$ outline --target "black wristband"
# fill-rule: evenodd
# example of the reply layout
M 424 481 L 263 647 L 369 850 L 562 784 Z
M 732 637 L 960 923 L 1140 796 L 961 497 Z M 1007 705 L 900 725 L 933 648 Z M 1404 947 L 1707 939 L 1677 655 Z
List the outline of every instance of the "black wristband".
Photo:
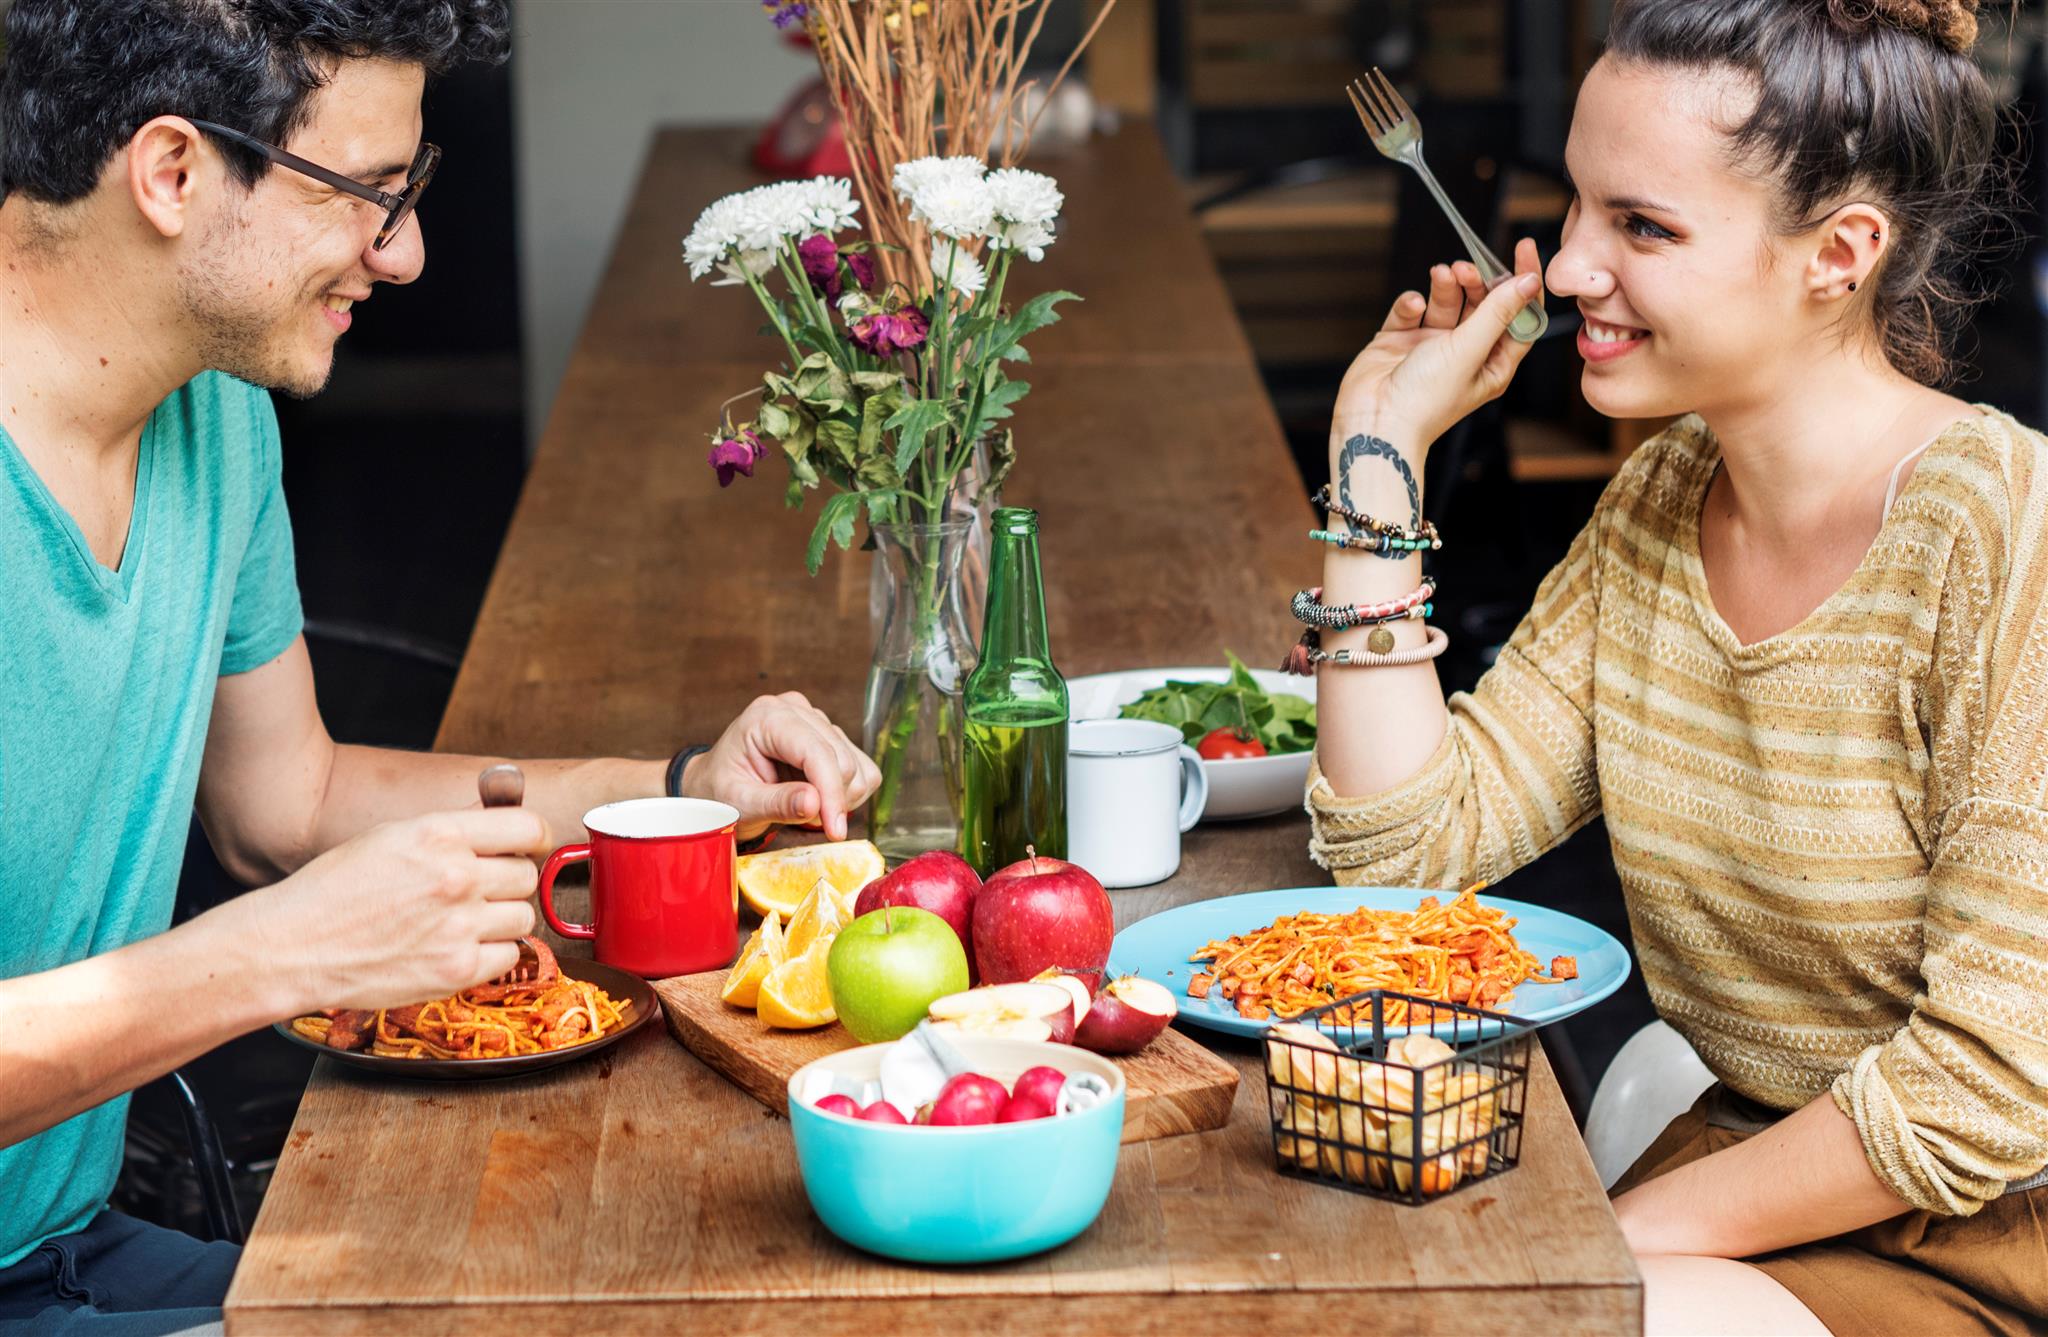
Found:
M 664 792 L 669 797 L 682 797 L 681 788 L 684 772 L 689 761 L 700 754 L 710 752 L 711 745 L 688 745 L 677 752 L 669 762 L 666 773 Z

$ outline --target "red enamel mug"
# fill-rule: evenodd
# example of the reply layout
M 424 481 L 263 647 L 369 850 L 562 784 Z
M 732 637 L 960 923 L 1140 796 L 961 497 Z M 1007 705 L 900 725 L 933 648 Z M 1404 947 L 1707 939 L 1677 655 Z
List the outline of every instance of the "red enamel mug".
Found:
M 735 956 L 737 932 L 737 886 L 735 868 L 736 809 L 720 802 L 688 798 L 643 798 L 604 805 L 584 814 L 589 841 L 556 849 L 545 862 L 538 882 L 541 908 L 549 927 L 565 938 L 593 940 L 596 960 L 643 977 L 656 978 L 725 968 Z M 591 862 L 591 924 L 568 923 L 559 918 L 552 903 L 553 884 L 564 866 L 585 861 Z

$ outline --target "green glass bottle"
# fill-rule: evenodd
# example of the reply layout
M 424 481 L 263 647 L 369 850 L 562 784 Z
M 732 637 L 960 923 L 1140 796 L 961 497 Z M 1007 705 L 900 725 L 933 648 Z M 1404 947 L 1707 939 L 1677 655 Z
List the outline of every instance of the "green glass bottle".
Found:
M 993 513 L 991 573 L 980 661 L 964 684 L 964 792 L 959 853 L 984 877 L 1027 856 L 1027 846 L 1043 856 L 1064 858 L 1067 847 L 1066 788 L 1069 699 L 1067 686 L 1053 662 L 1049 644 L 1038 549 L 1038 517 L 1031 509 L 1001 508 Z

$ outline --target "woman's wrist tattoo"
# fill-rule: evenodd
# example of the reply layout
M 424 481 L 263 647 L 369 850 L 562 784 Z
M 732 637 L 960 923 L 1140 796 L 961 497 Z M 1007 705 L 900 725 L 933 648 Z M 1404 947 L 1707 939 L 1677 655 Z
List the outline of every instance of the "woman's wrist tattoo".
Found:
M 1345 444 L 1337 460 L 1336 479 L 1338 497 L 1345 507 L 1354 511 L 1360 509 L 1353 500 L 1351 480 L 1353 464 L 1368 458 L 1381 458 L 1391 463 L 1405 486 L 1411 513 L 1407 524 L 1411 530 L 1419 528 L 1422 519 L 1418 483 L 1409 464 L 1392 444 L 1378 437 L 1361 434 L 1351 437 Z M 1404 560 L 1409 554 L 1396 550 L 1379 550 L 1372 555 L 1388 560 Z M 1355 524 L 1344 520 L 1349 533 L 1361 532 Z

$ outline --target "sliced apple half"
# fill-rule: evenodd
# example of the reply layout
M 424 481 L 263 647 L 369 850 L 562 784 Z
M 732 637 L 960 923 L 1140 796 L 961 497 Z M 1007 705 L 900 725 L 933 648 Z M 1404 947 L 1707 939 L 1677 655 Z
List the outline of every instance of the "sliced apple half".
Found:
M 929 1006 L 929 1016 L 938 1025 L 974 1034 L 1071 1044 L 1074 1035 L 1073 998 L 1066 989 L 1047 983 L 1027 982 L 986 986 L 940 997 Z
M 1177 1013 L 1177 1004 L 1171 992 L 1156 982 L 1134 975 L 1112 979 L 1094 999 L 1091 1007 L 1076 1030 L 1074 1044 L 1105 1055 L 1127 1055 L 1140 1051 L 1165 1030 Z
M 1032 982 L 1050 984 L 1063 988 L 1071 995 L 1074 1023 L 1077 1030 L 1092 1005 L 1093 997 L 1087 980 L 1054 966 L 1034 977 Z

